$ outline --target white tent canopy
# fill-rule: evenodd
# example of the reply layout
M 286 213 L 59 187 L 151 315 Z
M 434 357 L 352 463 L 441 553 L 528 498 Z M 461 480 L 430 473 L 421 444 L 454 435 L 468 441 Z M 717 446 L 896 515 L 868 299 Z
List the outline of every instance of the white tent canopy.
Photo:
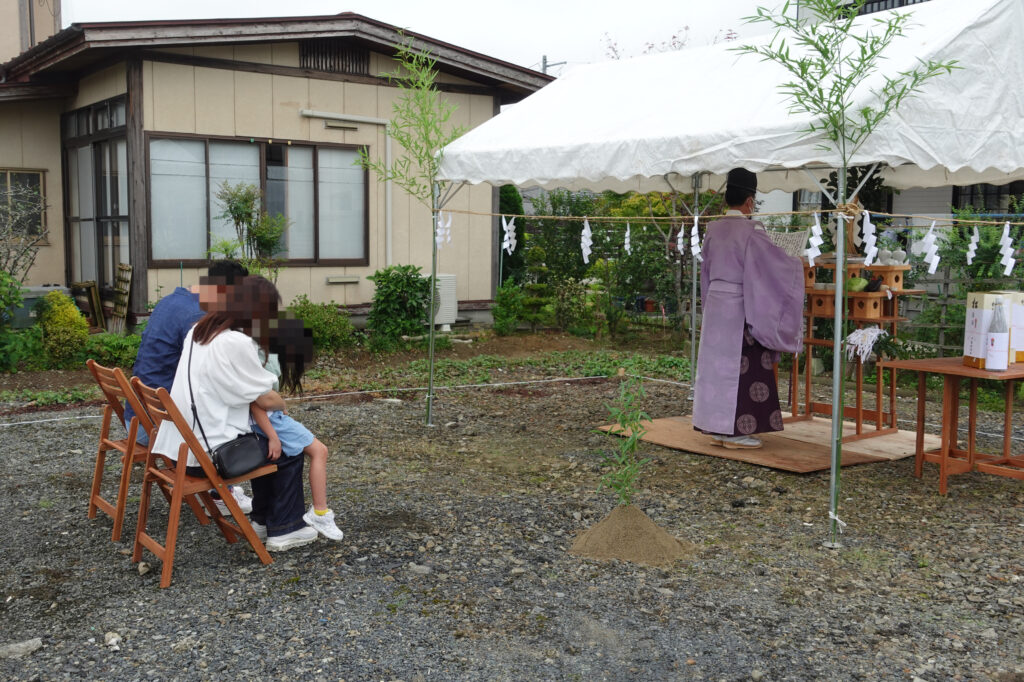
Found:
M 791 79 L 782 66 L 733 51 L 729 43 L 579 67 L 453 142 L 445 149 L 439 179 L 458 182 L 638 192 L 688 188 L 691 174 L 711 172 L 711 188 L 734 166 L 758 172 L 761 190 L 817 188 L 805 168 L 820 178 L 841 164 L 837 153 L 822 150 L 823 138 L 805 136 L 810 117 L 793 113 L 777 86 Z M 855 93 L 854 103 L 872 103 L 871 88 L 881 83 L 882 74 L 892 75 L 915 68 L 919 60 L 958 60 L 959 70 L 927 81 L 919 92 L 885 120 L 851 160 L 851 165 L 882 164 L 886 184 L 898 188 L 986 183 L 1001 184 L 1024 178 L 1024 57 L 1024 0 L 934 0 L 904 9 L 913 15 L 905 37 L 896 39 L 884 55 L 880 70 Z M 879 15 L 867 15 L 857 21 L 872 24 Z

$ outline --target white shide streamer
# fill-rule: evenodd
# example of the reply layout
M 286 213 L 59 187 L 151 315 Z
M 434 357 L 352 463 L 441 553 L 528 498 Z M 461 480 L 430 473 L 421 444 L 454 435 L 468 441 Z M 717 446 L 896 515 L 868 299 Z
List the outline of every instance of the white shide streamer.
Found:
M 824 242 L 819 213 L 813 213 L 814 224 L 811 228 L 811 235 L 808 242 L 809 246 L 805 252 L 807 257 L 809 266 L 813 267 L 815 264 L 815 259 L 821 255 L 820 247 Z
M 1010 276 L 1015 265 L 1016 260 L 1013 256 L 1014 252 L 1013 244 L 1010 235 L 1010 224 L 1008 220 L 1004 226 L 1000 241 L 1000 254 L 1002 257 L 1000 262 L 1004 267 L 1004 276 Z
M 506 252 L 507 254 L 511 255 L 515 249 L 517 244 L 515 228 L 515 217 L 513 217 L 508 221 L 504 215 L 501 219 L 504 235 L 502 247 Z
M 589 257 L 591 253 L 592 239 L 592 233 L 589 220 L 585 219 L 583 225 L 583 229 L 581 235 L 581 248 L 583 260 L 585 264 L 589 264 Z
M 972 264 L 973 260 L 976 255 L 978 246 L 980 241 L 979 229 L 976 224 L 973 229 L 972 237 L 971 237 L 966 254 L 966 261 L 968 265 Z
M 864 211 L 863 233 L 864 235 L 863 240 L 865 261 L 864 262 L 865 267 L 871 266 L 878 252 L 876 245 L 877 240 L 875 228 L 871 220 L 869 211 Z
M 698 262 L 702 262 L 701 248 L 699 240 L 699 217 L 694 214 L 694 221 L 691 229 L 690 242 L 690 249 L 693 256 Z M 679 233 L 682 234 L 682 228 Z
M 940 260 L 938 253 L 938 248 L 937 239 L 934 230 L 937 221 L 933 221 L 927 233 L 921 243 L 921 250 L 924 255 L 923 261 L 929 264 L 928 274 L 935 274 Z

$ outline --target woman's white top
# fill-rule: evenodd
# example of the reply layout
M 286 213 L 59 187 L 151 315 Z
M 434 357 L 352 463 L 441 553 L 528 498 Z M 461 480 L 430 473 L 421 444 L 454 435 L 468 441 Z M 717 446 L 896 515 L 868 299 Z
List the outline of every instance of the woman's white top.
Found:
M 192 344 L 193 327 L 186 336 L 170 394 L 185 420 L 192 428 L 201 445 L 206 446 L 202 433 L 194 419 L 189 391 L 189 354 L 191 349 L 191 384 L 198 414 L 211 449 L 251 430 L 250 421 L 250 404 L 271 389 L 277 378 L 260 364 L 255 342 L 245 334 L 230 330 L 222 332 L 206 344 Z M 184 440 L 172 422 L 166 421 L 161 424 L 152 450 L 176 460 Z M 198 466 L 198 461 L 190 451 L 188 459 L 188 466 Z

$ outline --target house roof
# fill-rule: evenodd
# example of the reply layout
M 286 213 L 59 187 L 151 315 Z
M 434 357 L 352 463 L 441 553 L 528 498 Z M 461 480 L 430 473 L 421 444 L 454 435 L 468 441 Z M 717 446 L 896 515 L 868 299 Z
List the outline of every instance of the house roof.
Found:
M 0 96 L 16 82 L 20 85 L 44 83 L 52 85 L 73 80 L 77 73 L 111 61 L 128 52 L 186 47 L 283 42 L 323 38 L 346 38 L 363 47 L 379 52 L 392 53 L 396 44 L 408 40 L 415 49 L 430 53 L 439 71 L 464 78 L 498 91 L 503 103 L 518 101 L 553 80 L 551 76 L 475 52 L 354 13 L 348 12 L 329 16 L 76 23 L 0 66 Z

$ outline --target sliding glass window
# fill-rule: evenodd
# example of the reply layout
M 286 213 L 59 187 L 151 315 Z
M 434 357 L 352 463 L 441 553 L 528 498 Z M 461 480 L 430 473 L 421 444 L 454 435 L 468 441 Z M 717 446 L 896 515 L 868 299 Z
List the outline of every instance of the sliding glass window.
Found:
M 367 173 L 355 164 L 359 149 L 321 145 L 301 145 L 246 140 L 151 136 L 149 140 L 150 196 L 152 260 L 178 262 L 206 260 L 212 244 L 237 238 L 232 222 L 223 217 L 225 206 L 215 197 L 223 185 L 252 184 L 263 192 L 263 210 L 272 215 L 284 215 L 288 225 L 276 257 L 295 264 L 368 265 Z

